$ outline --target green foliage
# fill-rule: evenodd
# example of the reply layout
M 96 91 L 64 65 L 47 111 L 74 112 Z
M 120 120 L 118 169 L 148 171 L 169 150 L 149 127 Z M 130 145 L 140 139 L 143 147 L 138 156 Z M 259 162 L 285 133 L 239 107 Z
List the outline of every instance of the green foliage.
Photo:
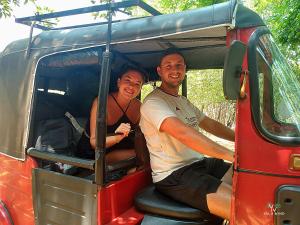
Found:
M 123 12 L 121 13 L 128 15 L 132 17 L 132 16 L 137 14 L 139 17 L 141 13 L 136 13 L 136 7 L 127 7 L 129 8 L 119 10 L 119 12 Z M 94 18 L 95 19 L 99 18 L 103 18 L 107 19 L 107 12 L 103 11 L 105 12 L 98 12 L 92 13 L 92 14 Z M 103 4 L 113 2 L 112 0 L 91 0 L 89 1 L 93 4 Z M 116 12 L 113 12 L 113 16 L 116 16 Z
M 223 70 L 201 70 L 199 71 L 190 71 L 187 73 L 187 77 L 188 95 L 189 99 L 191 99 L 198 107 L 202 107 L 204 105 L 208 105 L 214 103 L 219 103 L 223 102 L 225 98 L 224 98 L 222 86 L 222 74 Z
M 8 17 L 11 16 L 12 10 L 12 4 L 16 6 L 19 6 L 19 0 L 12 0 L 14 1 L 6 0 L 0 0 L 0 17 L 1 19 L 4 15 L 4 17 Z
M 263 0 L 257 0 L 255 5 L 256 9 L 262 16 L 276 33 L 279 41 L 283 44 L 299 45 L 300 41 L 300 34 L 299 30 L 300 26 L 300 1 L 296 0 L 267 0 L 269 1 Z
M 228 0 L 186 0 L 182 1 L 174 0 L 145 0 L 145 2 L 157 9 L 159 9 L 160 12 L 165 13 L 172 13 L 181 11 L 191 9 L 202 7 L 227 1 Z M 145 12 L 145 11 L 137 9 L 137 7 L 133 7 L 125 9 L 124 8 L 124 12 L 131 15 L 136 16 L 145 16 L 149 14 Z M 101 4 L 105 3 L 112 2 L 112 0 L 91 0 L 89 1 L 93 4 Z M 95 18 L 104 18 L 106 17 L 106 13 L 95 13 L 93 14 Z
M 26 4 L 30 1 L 31 2 L 35 2 L 35 0 L 26 0 L 22 1 L 18 0 L 0 0 L 0 18 L 5 17 L 10 17 L 12 14 L 12 7 L 15 6 L 20 6 L 20 4 Z
M 160 1 L 147 0 L 146 2 L 149 4 L 154 6 L 162 12 L 165 13 L 170 13 L 177 12 L 189 9 L 199 8 L 200 7 L 204 7 L 210 5 L 227 1 L 228 0 L 186 0 L 182 1 L 174 0 L 158 0 Z
M 281 50 L 288 58 L 288 59 L 298 73 L 300 72 L 300 0 L 255 0 L 255 9 L 263 18 L 266 22 L 268 26 L 271 30 L 275 38 L 280 45 L 279 46 Z
M 187 93 L 188 97 L 197 107 L 202 108 L 207 105 L 212 104 L 216 104 L 224 102 L 224 98 L 222 86 L 222 76 L 223 70 L 217 69 L 215 70 L 211 69 L 209 70 L 196 70 L 187 72 L 187 84 L 188 88 Z M 153 89 L 153 83 L 143 86 L 142 95 L 142 101 Z M 160 82 L 156 82 L 155 85 L 160 87 Z
M 19 7 L 22 5 L 24 5 L 30 2 L 34 4 L 36 8 L 36 14 L 41 14 L 46 13 L 53 12 L 53 10 L 46 6 L 40 6 L 36 4 L 36 0 L 22 0 L 24 1 L 16 0 L 12 0 L 14 1 L 8 0 L 0 0 L 0 18 L 4 17 L 8 17 L 12 16 L 12 13 L 13 7 Z M 56 18 L 54 21 L 44 21 L 41 23 L 45 26 L 51 27 L 51 26 L 55 25 L 58 21 Z

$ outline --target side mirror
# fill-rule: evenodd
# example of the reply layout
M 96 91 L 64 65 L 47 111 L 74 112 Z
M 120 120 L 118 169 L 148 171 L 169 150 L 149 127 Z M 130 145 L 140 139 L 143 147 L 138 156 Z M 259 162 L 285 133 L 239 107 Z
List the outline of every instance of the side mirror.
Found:
M 247 48 L 245 44 L 239 41 L 233 41 L 225 57 L 224 65 L 223 78 L 223 88 L 224 94 L 226 99 L 231 100 L 236 100 L 239 98 L 240 94 L 240 75 L 242 71 L 242 65 L 244 56 Z

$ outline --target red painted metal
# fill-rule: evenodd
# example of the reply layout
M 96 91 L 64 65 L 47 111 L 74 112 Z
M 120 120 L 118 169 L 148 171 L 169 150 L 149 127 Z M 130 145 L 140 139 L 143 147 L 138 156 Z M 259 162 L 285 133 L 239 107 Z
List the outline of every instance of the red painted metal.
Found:
M 129 225 L 133 225 L 140 224 L 144 216 L 145 215 L 139 212 L 133 207 L 131 207 L 131 208 L 119 216 L 114 219 L 109 223 L 106 225 L 125 225 L 123 224 Z
M 235 169 L 249 170 L 261 173 L 266 173 L 269 175 L 264 175 L 256 173 L 235 172 L 233 179 L 233 187 L 231 224 L 240 225 L 269 225 L 274 224 L 274 217 L 270 210 L 269 204 L 274 204 L 276 190 L 280 185 L 287 184 L 300 185 L 300 179 L 274 176 L 271 174 L 300 176 L 300 171 L 293 171 L 289 170 L 289 161 L 291 154 L 300 154 L 300 147 L 285 147 L 273 144 L 269 142 L 260 135 L 256 128 L 252 119 L 251 110 L 250 98 L 249 77 L 248 77 L 246 90 L 247 94 L 247 98 L 242 100 L 238 100 L 237 104 L 236 123 L 236 138 L 235 149 L 236 153 L 235 162 Z M 254 28 L 250 29 L 246 29 L 233 32 L 228 38 L 235 38 L 247 44 L 250 36 L 256 30 Z M 243 70 L 248 70 L 248 61 L 246 55 L 243 65 Z
M 0 200 L 0 224 L 3 225 L 13 225 L 13 222 L 11 217 L 4 203 Z
M 137 212 L 134 208 L 133 200 L 137 192 L 151 183 L 151 176 L 149 170 L 143 170 L 126 176 L 122 179 L 118 181 L 114 182 L 103 188 L 98 192 L 98 225 L 110 224 L 139 224 L 143 217 L 143 214 Z M 122 222 L 127 221 L 126 223 Z
M 237 173 L 238 178 L 237 187 L 235 194 L 236 199 L 234 213 L 235 215 L 235 224 L 242 225 L 255 225 L 262 224 L 271 225 L 275 224 L 274 221 L 274 213 L 270 207 L 269 203 L 274 206 L 275 194 L 276 189 L 282 184 L 288 184 L 299 185 L 299 179 L 289 178 L 285 178 L 268 176 L 253 174 L 249 174 Z M 279 209 L 277 213 L 287 213 Z
M 28 156 L 24 162 L 8 157 L 4 155 L 0 154 L 0 160 L 1 164 L 0 169 L 0 198 L 6 206 L 10 214 L 15 225 L 34 225 L 34 218 L 32 196 L 32 177 L 31 172 L 33 168 L 37 167 L 36 162 Z
M 24 162 L 8 157 L 4 155 L 0 155 L 0 198 L 6 206 L 11 215 L 14 225 L 34 225 L 34 218 L 32 192 L 32 169 L 37 167 L 37 163 L 31 158 L 28 156 Z M 139 213 L 134 209 L 133 200 L 136 193 L 151 182 L 150 170 L 143 170 L 126 176 L 122 179 L 111 183 L 107 186 L 98 191 L 98 212 L 97 217 L 99 225 L 110 224 L 139 224 L 143 218 L 143 214 Z M 6 225 L 5 220 L 6 216 L 5 217 L 0 218 L 0 224 Z

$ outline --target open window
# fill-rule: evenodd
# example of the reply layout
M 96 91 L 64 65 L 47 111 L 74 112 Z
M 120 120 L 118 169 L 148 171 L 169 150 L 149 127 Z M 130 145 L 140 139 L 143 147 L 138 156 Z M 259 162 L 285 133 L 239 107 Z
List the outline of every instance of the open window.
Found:
M 81 50 L 58 53 L 42 58 L 38 64 L 35 81 L 35 90 L 32 121 L 31 122 L 29 149 L 29 154 L 37 158 L 41 168 L 47 169 L 73 175 L 84 176 L 88 174 L 92 174 L 95 166 L 95 152 L 90 145 L 89 140 L 89 121 L 91 106 L 93 101 L 98 94 L 102 50 L 99 48 L 90 48 Z M 120 67 L 127 62 L 119 56 L 116 56 L 118 63 L 113 65 L 110 82 L 110 91 L 116 90 L 117 77 Z M 135 165 L 135 158 L 112 165 L 107 165 L 107 172 L 114 171 Z M 100 106 L 105 108 L 107 106 Z M 115 178 L 119 177 L 117 174 Z

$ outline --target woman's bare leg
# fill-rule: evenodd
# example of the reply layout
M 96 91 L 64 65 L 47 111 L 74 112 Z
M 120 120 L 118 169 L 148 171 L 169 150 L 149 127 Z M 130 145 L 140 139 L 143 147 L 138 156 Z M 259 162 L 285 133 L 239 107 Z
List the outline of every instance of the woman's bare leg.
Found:
M 117 162 L 123 160 L 134 157 L 136 156 L 135 151 L 134 149 L 116 149 L 118 150 L 113 150 L 113 151 L 106 154 L 105 159 L 107 164 L 112 164 Z

